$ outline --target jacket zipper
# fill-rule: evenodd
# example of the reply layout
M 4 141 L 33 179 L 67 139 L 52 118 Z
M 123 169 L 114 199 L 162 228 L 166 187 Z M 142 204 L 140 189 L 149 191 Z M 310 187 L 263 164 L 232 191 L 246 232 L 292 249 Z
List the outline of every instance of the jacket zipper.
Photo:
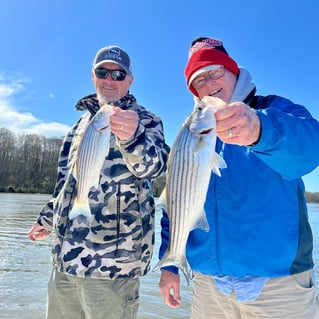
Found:
M 114 254 L 117 254 L 118 248 L 119 237 L 120 231 L 120 214 L 121 204 L 120 206 L 121 198 L 120 200 L 121 192 L 121 185 L 119 181 L 117 189 L 117 203 L 116 207 L 117 215 L 117 223 L 116 246 L 116 253 Z

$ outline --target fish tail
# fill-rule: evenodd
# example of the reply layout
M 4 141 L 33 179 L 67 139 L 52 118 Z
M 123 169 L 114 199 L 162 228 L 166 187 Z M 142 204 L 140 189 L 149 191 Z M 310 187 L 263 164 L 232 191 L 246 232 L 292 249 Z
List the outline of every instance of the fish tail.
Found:
M 81 215 L 89 219 L 91 215 L 90 208 L 88 204 L 88 202 L 84 203 L 80 202 L 76 199 L 72 208 L 70 212 L 69 213 L 69 219 L 73 219 Z
M 156 271 L 161 268 L 169 266 L 173 266 L 177 267 L 182 271 L 184 275 L 188 285 L 189 285 L 190 281 L 190 277 L 187 264 L 185 257 L 180 260 L 175 259 L 173 256 L 169 255 L 169 253 L 165 253 L 165 254 L 162 258 L 154 267 L 152 271 Z

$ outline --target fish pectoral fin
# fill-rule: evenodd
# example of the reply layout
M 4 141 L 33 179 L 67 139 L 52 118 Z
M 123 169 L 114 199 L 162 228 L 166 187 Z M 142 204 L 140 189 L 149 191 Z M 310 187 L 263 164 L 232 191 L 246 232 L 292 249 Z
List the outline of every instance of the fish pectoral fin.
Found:
M 157 205 L 155 206 L 163 208 L 167 211 L 167 190 L 166 186 L 165 186 L 160 195 L 157 201 Z
M 195 226 L 191 229 L 197 229 L 195 228 L 201 229 L 205 231 L 209 231 L 209 227 L 210 228 L 206 217 L 206 213 L 203 207 L 199 215 L 198 221 L 197 219 Z
M 78 181 L 77 170 L 77 163 L 74 159 L 72 160 L 71 161 L 69 165 L 70 167 L 70 175 L 72 175 L 74 179 Z
M 100 175 L 98 175 L 98 177 L 94 179 L 93 183 L 92 183 L 91 187 L 98 188 L 100 177 Z
M 211 161 L 211 168 L 213 172 L 214 173 L 219 176 L 221 176 L 220 169 L 227 168 L 227 165 L 225 161 L 219 154 L 215 153 L 213 154 Z

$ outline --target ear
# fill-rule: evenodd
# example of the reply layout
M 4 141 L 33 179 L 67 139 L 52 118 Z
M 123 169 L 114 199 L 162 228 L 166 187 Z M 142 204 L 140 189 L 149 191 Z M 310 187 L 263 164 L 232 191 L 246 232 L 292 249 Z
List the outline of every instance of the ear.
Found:
M 132 75 L 130 75 L 129 82 L 130 87 L 134 79 L 134 76 Z

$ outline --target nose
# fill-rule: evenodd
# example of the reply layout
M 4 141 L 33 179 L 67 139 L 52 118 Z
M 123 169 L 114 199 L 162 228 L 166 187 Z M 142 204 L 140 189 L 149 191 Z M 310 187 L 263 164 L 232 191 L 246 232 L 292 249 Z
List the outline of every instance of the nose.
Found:
M 104 80 L 112 80 L 111 75 L 109 72 L 103 79 Z
M 211 78 L 212 77 L 207 76 L 206 79 L 206 85 L 209 84 L 215 84 L 216 80 Z

